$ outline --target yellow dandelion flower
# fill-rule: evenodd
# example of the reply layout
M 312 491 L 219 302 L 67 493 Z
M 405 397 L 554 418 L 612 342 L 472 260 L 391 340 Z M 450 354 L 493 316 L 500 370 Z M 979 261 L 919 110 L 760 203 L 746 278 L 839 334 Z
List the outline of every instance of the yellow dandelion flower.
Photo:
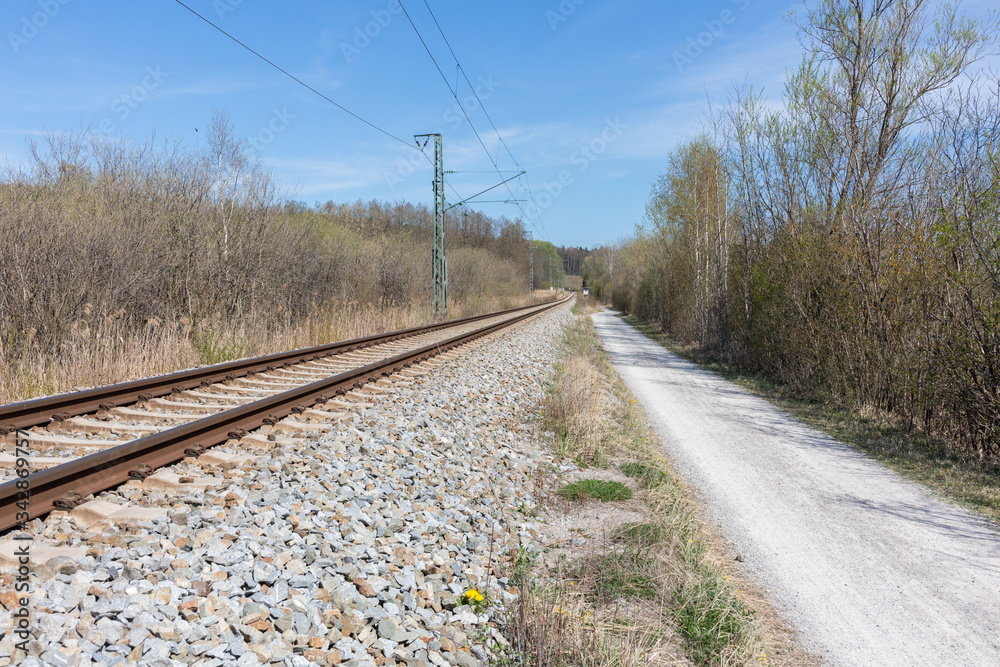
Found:
M 484 598 L 480 592 L 475 589 L 471 589 L 465 593 L 465 597 L 470 600 L 474 602 L 482 602 Z

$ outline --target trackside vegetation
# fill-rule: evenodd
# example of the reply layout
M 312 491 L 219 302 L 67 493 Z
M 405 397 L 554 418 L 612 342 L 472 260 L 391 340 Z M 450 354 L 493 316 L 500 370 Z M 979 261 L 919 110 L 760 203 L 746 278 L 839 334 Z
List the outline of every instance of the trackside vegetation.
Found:
M 433 214 L 426 207 L 378 201 L 308 205 L 283 198 L 274 179 L 221 111 L 202 134 L 207 140 L 195 147 L 170 139 L 127 139 L 88 131 L 51 133 L 29 143 L 29 162 L 0 176 L 0 234 L 5 250 L 0 279 L 0 403 L 217 362 L 426 323 L 431 317 L 429 263 Z M 458 207 L 447 218 L 450 317 L 527 303 L 528 237 L 522 221 L 490 218 L 478 212 Z M 535 255 L 556 254 L 551 244 L 536 243 Z M 540 272 L 535 285 L 547 286 Z
M 557 666 L 616 667 L 681 664 L 718 665 L 808 664 L 808 659 L 772 630 L 772 618 L 757 611 L 766 603 L 746 592 L 726 568 L 717 546 L 697 516 L 696 505 L 655 441 L 641 409 L 608 363 L 586 311 L 595 307 L 592 300 L 578 298 L 577 321 L 566 333 L 566 351 L 542 410 L 542 427 L 552 434 L 557 453 L 585 468 L 579 481 L 559 487 L 555 495 L 564 503 L 623 503 L 633 494 L 644 508 L 644 519 L 604 527 L 597 547 L 569 557 L 560 555 L 556 565 L 539 563 L 522 554 L 514 558 L 513 578 L 522 593 L 509 614 L 505 635 L 511 646 L 496 655 L 494 664 L 527 667 Z M 591 469 L 595 477 L 613 474 L 628 482 L 589 478 Z

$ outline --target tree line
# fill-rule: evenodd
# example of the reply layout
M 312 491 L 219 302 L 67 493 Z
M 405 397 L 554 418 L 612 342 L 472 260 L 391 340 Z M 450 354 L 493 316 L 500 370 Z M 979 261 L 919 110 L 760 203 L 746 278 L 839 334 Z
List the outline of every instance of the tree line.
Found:
M 596 250 L 585 262 L 584 275 L 597 294 L 637 317 L 657 322 L 671 336 L 792 386 L 801 393 L 893 415 L 903 427 L 945 439 L 953 451 L 983 459 L 1000 455 L 1000 79 L 979 64 L 998 45 L 996 16 L 974 21 L 949 4 L 932 5 L 922 0 L 820 0 L 795 16 L 804 52 L 799 67 L 788 75 L 782 107 L 776 111 L 752 86 L 735 89 L 725 105 L 712 109 L 705 133 L 677 145 L 649 196 L 644 221 L 627 241 Z
M 245 320 L 257 326 L 279 328 L 319 309 L 335 309 L 342 305 L 431 303 L 430 253 L 433 215 L 425 206 L 375 201 L 310 206 L 281 199 L 273 176 L 261 165 L 258 155 L 237 138 L 226 115 L 217 112 L 208 130 L 207 145 L 197 151 L 171 139 L 122 140 L 93 133 L 55 132 L 29 144 L 30 164 L 0 176 L 0 232 L 5 244 L 4 262 L 0 263 L 0 352 L 9 365 L 32 351 L 58 352 L 82 322 L 97 317 L 114 318 L 137 332 L 155 322 L 182 320 L 189 331 Z M 458 301 L 528 292 L 528 240 L 523 222 L 471 212 L 447 215 L 450 298 Z

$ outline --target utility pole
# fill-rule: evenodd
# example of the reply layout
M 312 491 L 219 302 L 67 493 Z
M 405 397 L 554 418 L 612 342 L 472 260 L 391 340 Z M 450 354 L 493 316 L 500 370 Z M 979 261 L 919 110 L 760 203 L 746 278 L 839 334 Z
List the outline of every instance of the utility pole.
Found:
M 533 295 L 534 289 L 533 261 L 533 252 L 534 244 L 529 233 L 529 294 Z
M 549 286 L 551 292 L 553 288 L 552 262 L 552 258 L 550 254 L 548 258 L 549 270 Z
M 445 250 L 445 192 L 443 158 L 443 142 L 441 133 L 414 135 L 415 139 L 425 138 L 424 147 L 430 138 L 434 138 L 434 164 L 435 172 L 433 184 L 434 202 L 434 225 L 432 255 L 432 271 L 434 291 L 433 297 L 434 319 L 447 319 L 447 264 Z

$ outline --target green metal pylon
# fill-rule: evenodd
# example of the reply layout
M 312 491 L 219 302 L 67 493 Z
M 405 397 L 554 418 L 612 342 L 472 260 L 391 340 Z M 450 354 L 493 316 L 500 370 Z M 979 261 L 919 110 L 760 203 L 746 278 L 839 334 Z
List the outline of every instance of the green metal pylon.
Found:
M 533 269 L 534 265 L 533 258 L 534 243 L 529 234 L 529 295 L 533 295 L 534 291 L 534 276 Z
M 438 133 L 431 134 L 415 135 L 415 138 L 434 137 L 434 162 L 435 174 L 433 183 L 434 203 L 434 224 L 432 253 L 433 299 L 434 319 L 447 319 L 447 263 L 445 249 L 445 192 L 443 158 L 443 144 L 442 135 Z

